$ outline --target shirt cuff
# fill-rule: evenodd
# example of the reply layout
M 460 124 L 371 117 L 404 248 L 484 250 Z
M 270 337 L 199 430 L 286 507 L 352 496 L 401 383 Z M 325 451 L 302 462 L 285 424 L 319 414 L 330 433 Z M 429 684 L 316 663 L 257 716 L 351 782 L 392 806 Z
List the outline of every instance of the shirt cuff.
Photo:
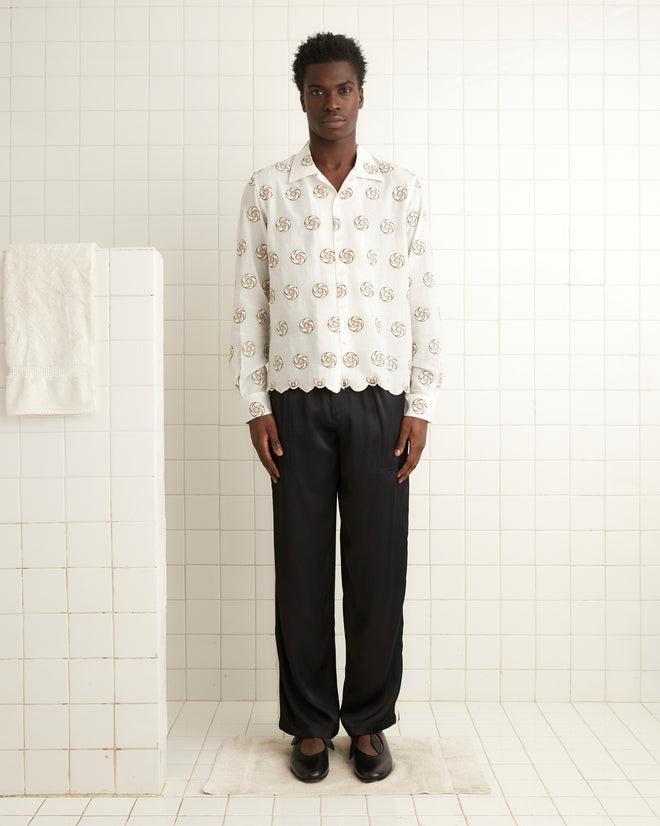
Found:
M 258 417 L 272 413 L 268 392 L 264 392 L 251 394 L 248 396 L 241 396 L 241 403 L 243 412 L 244 420 L 249 422 Z
M 435 397 L 419 393 L 408 393 L 405 397 L 405 401 L 404 416 L 409 416 L 423 419 L 429 422 L 432 421 L 435 403 Z

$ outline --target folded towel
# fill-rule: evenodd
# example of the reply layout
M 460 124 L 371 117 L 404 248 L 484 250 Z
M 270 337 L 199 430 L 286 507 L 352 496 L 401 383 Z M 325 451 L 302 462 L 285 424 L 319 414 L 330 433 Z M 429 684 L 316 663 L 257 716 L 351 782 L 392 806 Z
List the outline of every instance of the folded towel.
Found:
M 40 414 L 75 414 L 91 412 L 95 409 L 95 392 L 93 374 L 93 272 L 95 243 L 78 244 L 26 244 L 9 246 L 6 251 L 4 273 L 5 277 L 4 298 L 7 335 L 6 354 L 9 370 L 6 387 L 6 406 L 8 415 Z

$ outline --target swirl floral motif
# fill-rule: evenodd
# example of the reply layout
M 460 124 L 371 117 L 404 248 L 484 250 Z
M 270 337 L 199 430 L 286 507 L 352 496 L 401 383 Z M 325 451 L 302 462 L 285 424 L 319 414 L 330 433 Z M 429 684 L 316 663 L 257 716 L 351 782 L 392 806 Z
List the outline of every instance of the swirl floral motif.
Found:
M 248 341 L 243 344 L 241 349 L 242 353 L 247 357 L 251 357 L 255 355 L 256 351 L 256 344 L 252 341 Z
M 301 196 L 301 192 L 300 188 L 296 186 L 292 186 L 285 190 L 285 197 L 289 200 L 294 201 L 298 200 Z
M 301 160 L 301 165 L 305 167 L 308 167 L 312 165 L 313 161 L 311 155 L 305 155 Z
M 436 354 L 440 353 L 441 349 L 441 345 L 439 339 L 433 338 L 429 343 L 429 350 L 432 354 Z
M 270 347 L 269 342 L 264 345 L 263 352 L 264 356 L 267 361 L 269 357 Z
M 393 253 L 389 259 L 390 266 L 396 269 L 403 267 L 405 263 L 405 257 L 400 253 Z
M 257 369 L 250 374 L 250 378 L 252 382 L 256 385 L 263 385 L 265 382 L 265 375 L 262 369 Z
M 320 388 L 322 388 L 326 386 L 326 380 L 322 379 L 315 378 L 313 382 L 315 387 Z
M 393 168 L 394 168 L 392 164 L 388 162 L 380 162 L 378 166 L 380 172 L 383 173 L 387 173 L 393 170 Z
M 279 260 L 278 256 L 275 252 L 271 252 L 268 257 L 268 263 L 269 267 L 274 268 L 277 264 Z
M 322 262 L 327 264 L 335 262 L 335 251 L 330 248 L 323 248 L 320 253 L 320 258 Z
M 393 372 L 398 368 L 398 360 L 394 357 L 390 356 L 387 360 L 386 366 L 388 371 Z
M 407 196 L 408 192 L 406 188 L 402 186 L 395 186 L 392 192 L 392 196 L 395 201 L 400 202 L 404 200 Z
M 256 314 L 256 318 L 258 323 L 261 324 L 265 324 L 266 320 L 267 320 L 267 316 L 266 312 L 262 309 L 260 309 Z
M 340 329 L 340 318 L 337 316 L 333 316 L 328 319 L 327 324 L 328 329 L 332 332 L 338 332 Z
M 328 187 L 323 184 L 317 184 L 313 190 L 313 195 L 318 198 L 324 198 L 328 196 L 329 192 Z
M 339 253 L 339 259 L 342 263 L 347 264 L 352 263 L 355 257 L 355 254 L 353 250 L 349 248 L 342 248 Z
M 363 215 L 359 215 L 354 219 L 353 223 L 356 229 L 360 231 L 365 231 L 368 229 L 369 225 L 368 219 Z
M 406 328 L 404 323 L 400 321 L 395 321 L 391 326 L 391 331 L 394 336 L 399 338 L 405 336 Z
M 342 298 L 346 296 L 348 291 L 347 292 L 347 288 L 346 284 L 342 283 L 337 283 L 337 296 L 338 298 Z
M 416 227 L 418 223 L 419 219 L 419 215 L 418 211 L 414 210 L 407 214 L 407 224 L 412 227 Z
M 283 336 L 287 334 L 288 330 L 288 325 L 286 321 L 279 321 L 275 326 L 275 331 L 279 336 Z
M 277 356 L 273 360 L 272 365 L 274 370 L 279 372 L 282 368 L 284 363 L 282 357 Z
M 290 254 L 290 258 L 291 262 L 297 265 L 301 265 L 304 264 L 307 258 L 306 254 L 303 250 L 299 249 L 294 249 Z
M 430 312 L 428 308 L 424 307 L 417 307 L 414 312 L 414 316 L 416 320 L 422 322 L 428 320 L 430 317 Z
M 363 165 L 363 169 L 369 174 L 375 174 L 378 172 L 378 168 L 373 164 L 369 162 L 365 162 Z
M 282 172 L 290 172 L 291 166 L 288 162 L 281 161 L 274 164 L 277 171 Z
M 299 293 L 298 287 L 292 284 L 287 284 L 284 288 L 283 292 L 285 297 L 290 300 L 294 300 L 298 297 Z
M 333 229 L 334 231 L 338 231 L 340 229 L 341 225 L 341 221 L 337 216 L 333 216 Z
M 418 376 L 418 382 L 423 386 L 427 386 L 431 385 L 434 379 L 433 372 L 426 370 L 420 370 Z
M 276 229 L 280 232 L 284 232 L 289 230 L 291 226 L 291 220 L 286 217 L 281 217 L 276 220 L 275 225 Z
M 323 283 L 318 282 L 313 285 L 312 290 L 312 295 L 316 298 L 325 298 L 328 294 L 328 289 L 327 285 Z
M 252 402 L 249 406 L 249 412 L 252 417 L 256 418 L 264 415 L 265 411 L 264 405 L 258 402 Z
M 243 288 L 247 289 L 251 289 L 255 287 L 257 283 L 257 279 L 255 275 L 250 273 L 247 273 L 241 276 L 241 284 Z
M 259 260 L 263 260 L 267 258 L 268 254 L 268 249 L 266 244 L 259 244 L 254 251 L 256 255 Z
M 275 302 L 276 298 L 275 290 L 271 288 L 268 292 L 268 298 L 269 304 L 273 304 Z
M 365 191 L 365 196 L 371 200 L 376 200 L 380 198 L 381 193 L 377 188 L 373 186 L 369 186 Z
M 299 328 L 301 332 L 307 334 L 311 333 L 314 329 L 314 321 L 310 318 L 303 318 L 299 323 Z
M 353 196 L 353 190 L 349 187 L 346 188 L 342 189 L 338 194 L 340 199 L 345 200 Z
M 309 363 L 309 359 L 307 355 L 301 353 L 297 353 L 293 358 L 293 362 L 295 367 L 299 369 L 305 369 Z
M 426 249 L 426 245 L 423 241 L 418 239 L 419 240 L 414 241 L 411 246 L 411 250 L 414 254 L 419 255 L 423 254 Z
M 375 326 L 378 333 L 382 333 L 382 323 L 380 319 L 381 318 L 376 317 L 374 321 Z
M 304 225 L 307 230 L 313 231 L 317 229 L 320 225 L 320 219 L 315 215 L 311 215 L 306 217 L 304 221 Z
M 356 353 L 352 352 L 346 352 L 343 356 L 343 364 L 347 367 L 352 368 L 358 365 L 359 359 Z
M 423 399 L 417 398 L 413 400 L 411 407 L 416 414 L 421 414 L 425 412 L 427 408 L 427 403 Z
M 411 350 L 412 358 L 413 356 L 413 359 L 417 352 L 417 344 L 413 342 L 412 345 Z
M 434 286 L 435 282 L 434 276 L 432 272 L 425 272 L 422 279 L 424 285 L 430 287 Z
M 360 332 L 364 326 L 364 322 L 362 318 L 358 316 L 351 316 L 348 321 L 348 328 L 353 332 Z
M 268 185 L 262 185 L 259 190 L 259 195 L 263 200 L 267 200 L 271 198 L 273 194 L 273 188 Z
M 252 222 L 256 222 L 260 220 L 261 214 L 258 208 L 253 205 L 247 209 L 246 213 L 248 220 Z
M 240 324 L 244 322 L 246 317 L 246 313 L 245 309 L 241 308 L 237 308 L 234 312 L 233 316 L 233 320 L 235 324 Z
M 241 239 L 238 241 L 237 248 L 237 254 L 238 256 L 242 256 L 247 250 L 247 243 L 245 239 Z
M 321 355 L 321 363 L 324 367 L 329 368 L 334 368 L 337 363 L 337 358 L 335 354 L 331 352 L 327 351 Z
M 377 257 L 377 253 L 373 250 L 369 250 L 367 253 L 367 260 L 370 265 L 375 266 L 377 263 L 378 258 Z
M 290 380 L 288 383 L 290 389 L 297 389 L 300 383 L 296 380 Z
M 371 355 L 371 361 L 375 366 L 380 367 L 385 364 L 385 357 L 383 353 L 379 351 L 374 351 Z
M 390 287 L 382 287 L 379 292 L 380 300 L 386 303 L 393 301 L 394 296 L 394 290 Z
M 360 286 L 360 293 L 366 297 L 372 297 L 374 294 L 374 285 L 368 281 L 364 281 Z
M 367 383 L 371 386 L 375 386 L 378 382 L 377 377 L 366 377 L 366 379 Z
M 380 229 L 383 234 L 390 235 L 394 230 L 394 226 L 393 222 L 389 219 L 383 219 L 380 224 Z

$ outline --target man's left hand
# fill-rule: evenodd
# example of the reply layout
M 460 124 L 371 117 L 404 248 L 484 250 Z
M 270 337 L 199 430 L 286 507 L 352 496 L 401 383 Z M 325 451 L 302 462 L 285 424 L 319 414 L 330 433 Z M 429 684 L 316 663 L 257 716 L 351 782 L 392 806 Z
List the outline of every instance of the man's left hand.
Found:
M 409 452 L 405 463 L 397 473 L 397 479 L 400 484 L 407 479 L 420 460 L 426 441 L 428 424 L 426 420 L 410 416 L 403 416 L 400 432 L 394 452 L 395 456 L 400 456 L 404 451 L 407 443 L 409 443 Z

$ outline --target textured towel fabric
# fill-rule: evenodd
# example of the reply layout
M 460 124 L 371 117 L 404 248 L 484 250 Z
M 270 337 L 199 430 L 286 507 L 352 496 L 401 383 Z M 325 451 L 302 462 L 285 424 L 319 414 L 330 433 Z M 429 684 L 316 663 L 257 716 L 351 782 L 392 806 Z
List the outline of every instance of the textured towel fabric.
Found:
M 80 244 L 26 244 L 9 246 L 6 251 L 4 273 L 5 277 L 4 298 L 7 335 L 6 354 L 9 371 L 6 388 L 7 415 L 80 414 L 95 410 L 95 393 L 93 373 L 94 346 L 93 331 L 93 272 L 95 243 Z
M 326 780 L 310 784 L 302 783 L 294 777 L 289 768 L 290 737 L 229 737 L 221 739 L 212 773 L 201 791 L 213 795 L 255 795 L 274 794 L 292 797 L 319 796 L 441 794 L 490 794 L 490 788 L 481 767 L 485 760 L 480 760 L 468 737 L 437 737 L 431 738 L 389 737 L 394 765 L 392 773 L 381 782 L 363 783 L 353 774 L 353 762 L 348 760 L 350 740 L 346 735 L 334 739 L 335 751 L 329 753 L 330 771 Z

